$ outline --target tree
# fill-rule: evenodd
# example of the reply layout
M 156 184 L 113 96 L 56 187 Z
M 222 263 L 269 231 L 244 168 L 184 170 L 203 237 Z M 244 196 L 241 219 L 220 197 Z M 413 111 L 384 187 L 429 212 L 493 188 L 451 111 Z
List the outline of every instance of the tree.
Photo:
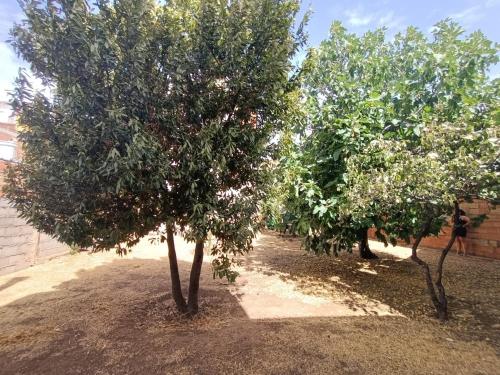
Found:
M 365 38 L 359 38 L 350 34 L 338 23 L 333 23 L 331 31 L 331 39 L 323 42 L 318 50 L 312 50 L 304 64 L 302 77 L 304 101 L 306 108 L 305 120 L 295 166 L 298 171 L 295 186 L 290 188 L 292 198 L 288 205 L 297 218 L 296 228 L 299 232 L 306 235 L 306 247 L 315 251 L 331 251 L 350 250 L 355 242 L 360 242 L 360 255 L 367 258 L 376 257 L 368 248 L 366 237 L 367 228 L 371 227 L 371 222 L 355 223 L 342 227 L 337 226 L 335 208 L 336 202 L 342 195 L 342 177 L 345 172 L 344 159 L 352 153 L 358 152 L 371 138 L 375 126 L 380 125 L 381 132 L 383 122 L 378 119 L 381 112 L 365 99 L 370 99 L 370 90 L 383 91 L 379 88 L 384 82 L 384 76 L 372 74 L 381 63 L 388 63 L 375 57 L 365 59 L 366 55 L 370 56 L 380 54 L 380 47 L 385 38 L 382 31 L 367 34 Z M 373 70 L 365 69 L 368 73 L 363 76 L 364 66 L 367 61 L 373 65 Z M 336 246 L 327 246 L 333 240 Z M 368 93 L 363 93 L 363 88 L 367 89 Z
M 349 33 L 337 22 L 332 25 L 330 38 L 322 42 L 318 50 L 311 50 L 303 68 L 303 101 L 306 106 L 306 120 L 298 147 L 300 151 L 297 158 L 300 170 L 290 188 L 291 203 L 287 206 L 297 217 L 296 225 L 300 233 L 306 236 L 305 248 L 318 252 L 335 253 L 342 250 L 350 251 L 357 241 L 362 256 L 372 257 L 368 247 L 367 229 L 374 226 L 377 234 L 382 240 L 381 228 L 387 228 L 383 215 L 378 211 L 376 202 L 364 200 L 360 215 L 342 211 L 347 207 L 351 188 L 347 183 L 350 158 L 365 153 L 371 142 L 378 140 L 400 141 L 417 150 L 422 141 L 421 132 L 430 123 L 444 124 L 459 121 L 476 121 L 479 125 L 490 120 L 495 110 L 494 85 L 490 84 L 487 75 L 488 67 L 498 61 L 497 48 L 478 31 L 464 38 L 463 31 L 456 23 L 446 20 L 437 24 L 434 33 L 434 40 L 430 41 L 413 26 L 387 42 L 383 28 L 359 37 Z M 361 167 L 365 174 L 381 173 L 376 158 L 367 157 Z
M 269 141 L 279 127 L 284 105 L 282 97 L 288 86 L 289 60 L 303 41 L 302 26 L 294 33 L 294 19 L 299 7 L 296 0 L 212 0 L 170 0 L 159 4 L 151 0 L 98 0 L 93 8 L 83 0 L 46 1 L 25 1 L 21 3 L 26 18 L 12 29 L 12 43 L 19 55 L 30 64 L 33 74 L 50 88 L 51 96 L 32 91 L 25 76 L 21 75 L 12 99 L 22 127 L 20 137 L 25 151 L 22 164 L 9 169 L 6 195 L 25 218 L 37 228 L 67 243 L 101 250 L 116 247 L 120 253 L 151 231 L 167 225 L 161 241 L 167 241 L 172 283 L 172 294 L 179 311 L 193 315 L 198 311 L 198 293 L 204 243 L 210 231 L 216 239 L 212 249 L 214 274 L 232 280 L 236 274 L 230 269 L 231 256 L 249 251 L 258 225 L 258 203 L 265 192 L 266 172 L 263 168 L 271 152 Z M 190 278 L 187 302 L 183 295 L 176 258 L 174 235 L 176 231 L 196 246 Z
M 349 159 L 347 182 L 349 193 L 342 210 L 346 215 L 356 217 L 359 221 L 364 215 L 377 213 L 380 217 L 379 234 L 386 244 L 390 242 L 395 243 L 398 238 L 403 238 L 409 243 L 413 239 L 411 259 L 421 267 L 423 272 L 430 297 L 439 319 L 444 320 L 448 319 L 448 308 L 446 295 L 442 280 L 445 259 L 455 240 L 454 229 L 447 245 L 443 250 L 437 264 L 435 280 L 433 280 L 429 265 L 418 256 L 417 250 L 422 238 L 431 235 L 437 235 L 452 215 L 451 225 L 457 225 L 459 216 L 459 202 L 476 198 L 484 199 L 494 202 L 498 199 L 500 182 L 498 169 L 499 129 L 491 123 L 486 123 L 481 126 L 476 122 L 458 121 L 454 123 L 432 123 L 423 128 L 419 146 L 415 147 L 409 142 L 379 139 L 371 142 L 363 154 L 356 155 Z M 377 165 L 377 168 L 367 171 L 364 164 Z M 365 207 L 370 207 L 374 213 L 367 212 Z

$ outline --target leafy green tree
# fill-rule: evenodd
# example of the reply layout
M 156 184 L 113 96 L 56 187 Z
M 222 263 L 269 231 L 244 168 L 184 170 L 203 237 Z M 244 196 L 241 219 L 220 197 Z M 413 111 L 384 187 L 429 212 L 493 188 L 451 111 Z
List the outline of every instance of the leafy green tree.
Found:
M 100 250 L 116 247 L 120 253 L 151 231 L 167 225 L 161 241 L 167 241 L 172 283 L 172 295 L 180 312 L 195 314 L 198 310 L 198 291 L 205 239 L 210 231 L 215 239 L 212 249 L 214 274 L 232 280 L 236 275 L 230 268 L 232 256 L 250 250 L 257 226 L 258 203 L 264 194 L 267 174 L 264 169 L 271 152 L 269 141 L 279 126 L 285 104 L 282 99 L 288 87 L 290 59 L 303 41 L 302 27 L 294 33 L 294 20 L 300 4 L 294 0 L 169 0 L 158 3 L 152 0 L 100 0 L 91 8 L 85 0 L 21 1 L 25 19 L 12 29 L 12 43 L 20 56 L 29 63 L 34 76 L 41 79 L 50 90 L 50 96 L 31 90 L 27 79 L 21 74 L 12 99 L 23 128 L 19 136 L 25 149 L 23 162 L 9 171 L 6 195 L 25 218 L 37 228 L 67 243 Z M 187 302 L 182 292 L 174 242 L 175 231 L 196 246 L 190 278 Z
M 297 217 L 296 226 L 299 232 L 306 236 L 305 243 L 307 249 L 318 252 L 335 253 L 342 250 L 350 251 L 358 241 L 361 255 L 368 258 L 373 256 L 368 247 L 367 228 L 376 227 L 379 238 L 384 239 L 381 229 L 389 229 L 375 202 L 370 200 L 363 201 L 362 214 L 355 214 L 349 209 L 344 212 L 350 201 L 351 187 L 348 183 L 349 161 L 354 156 L 365 153 L 371 142 L 381 139 L 399 141 L 418 151 L 422 141 L 421 131 L 430 123 L 442 124 L 464 121 L 480 128 L 491 122 L 497 108 L 495 101 L 495 85 L 490 83 L 487 76 L 488 68 L 498 61 L 498 47 L 477 31 L 464 38 L 462 29 L 455 23 L 447 20 L 437 24 L 431 42 L 413 26 L 388 42 L 383 29 L 367 33 L 361 37 L 348 33 L 338 21 L 332 25 L 330 38 L 322 42 L 319 48 L 311 51 L 303 66 L 303 101 L 306 106 L 306 118 L 295 166 L 299 169 L 294 182 L 290 187 L 290 201 L 287 206 Z M 382 173 L 376 158 L 366 157 L 361 167 L 366 174 Z
M 418 257 L 417 248 L 423 238 L 430 235 L 437 235 L 452 216 L 452 225 L 459 225 L 459 202 L 476 198 L 488 200 L 493 203 L 498 199 L 500 186 L 498 164 L 500 143 L 499 139 L 500 129 L 496 126 L 478 126 L 477 122 L 457 121 L 453 123 L 433 123 L 425 126 L 422 130 L 419 146 L 415 148 L 411 142 L 379 139 L 372 141 L 365 151 L 348 159 L 347 179 L 348 195 L 341 210 L 347 218 L 354 217 L 361 221 L 363 216 L 377 213 L 380 219 L 379 232 L 384 241 L 394 243 L 399 238 L 403 238 L 409 243 L 413 239 L 411 259 L 422 268 L 431 300 L 439 318 L 445 321 L 448 317 L 448 309 L 445 289 L 442 282 L 444 261 L 455 240 L 456 235 L 454 229 L 447 245 L 443 250 L 437 264 L 435 281 L 433 280 L 428 263 Z M 378 167 L 369 170 L 365 169 L 367 164 Z M 373 213 L 367 212 L 366 207 L 370 207 Z
M 450 215 L 457 216 L 459 202 L 478 197 L 494 201 L 498 195 L 498 152 L 499 88 L 498 81 L 491 82 L 487 75 L 488 67 L 498 61 L 498 47 L 477 32 L 465 37 L 461 28 L 453 22 L 445 21 L 437 25 L 432 42 L 412 27 L 389 42 L 385 40 L 383 30 L 368 33 L 361 37 L 350 34 L 337 22 L 332 26 L 331 37 L 310 54 L 304 65 L 303 85 L 306 119 L 295 160 L 288 163 L 294 171 L 287 208 L 297 216 L 297 228 L 305 237 L 306 248 L 317 252 L 336 253 L 342 250 L 350 250 L 357 241 L 362 255 L 367 244 L 367 228 L 374 227 L 381 241 L 396 243 L 397 239 L 413 240 L 412 259 L 422 267 L 433 305 L 441 319 L 446 319 L 448 314 L 445 290 L 442 281 L 444 260 L 455 239 L 453 234 L 438 263 L 436 280 L 432 279 L 429 266 L 416 253 L 422 237 L 438 234 Z

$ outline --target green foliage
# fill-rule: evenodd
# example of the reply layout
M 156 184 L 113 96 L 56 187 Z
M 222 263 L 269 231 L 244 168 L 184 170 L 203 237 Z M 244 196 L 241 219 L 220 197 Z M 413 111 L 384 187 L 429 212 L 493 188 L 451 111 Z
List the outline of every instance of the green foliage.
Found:
M 285 108 L 281 132 L 277 134 L 275 141 L 276 147 L 276 151 L 273 156 L 273 161 L 267 165 L 270 182 L 262 208 L 262 213 L 267 227 L 272 229 L 283 230 L 288 223 L 293 223 L 293 215 L 284 208 L 289 201 L 289 188 L 295 179 L 300 168 L 300 165 L 296 164 L 298 150 L 294 140 L 297 138 L 297 132 L 300 127 L 305 115 L 304 107 L 300 102 L 300 90 L 296 87 L 284 97 Z
M 437 235 L 453 212 L 455 201 L 477 198 L 492 200 L 498 198 L 499 174 L 495 169 L 499 146 L 498 129 L 488 128 L 474 132 L 474 138 L 464 122 L 431 124 L 423 128 L 419 147 L 414 148 L 409 141 L 383 140 L 373 141 L 363 153 L 350 158 L 348 162 L 347 195 L 345 206 L 341 209 L 346 217 L 362 218 L 366 215 L 378 216 L 377 226 L 379 237 L 384 241 L 388 240 L 393 243 L 399 238 L 409 241 L 411 236 L 415 238 L 428 221 L 430 226 L 426 235 L 432 234 Z M 366 170 L 365 165 L 377 163 L 377 169 Z
M 295 215 L 297 231 L 306 236 L 305 247 L 316 252 L 336 253 L 341 250 L 351 251 L 361 232 L 374 225 L 381 240 L 394 242 L 398 238 L 410 238 L 428 215 L 432 217 L 431 233 L 437 233 L 445 221 L 443 216 L 451 212 L 454 200 L 478 197 L 494 199 L 498 185 L 497 165 L 498 153 L 499 81 L 489 82 L 487 74 L 488 68 L 498 61 L 498 46 L 489 41 L 479 31 L 463 37 L 463 30 L 455 23 L 447 20 L 437 24 L 431 42 L 415 28 L 410 28 L 390 41 L 386 41 L 384 29 L 368 32 L 360 37 L 349 33 L 337 22 L 332 25 L 330 38 L 321 43 L 320 48 L 311 50 L 303 66 L 302 87 L 305 116 L 304 126 L 300 129 L 295 160 L 287 160 L 292 166 L 294 178 L 289 185 L 289 200 L 283 207 Z
M 36 227 L 67 243 L 96 249 L 123 248 L 120 244 L 132 245 L 147 233 L 165 223 L 175 224 L 188 241 L 204 240 L 210 230 L 216 239 L 211 253 L 220 257 L 214 264 L 217 274 L 234 278 L 227 270 L 229 257 L 249 250 L 259 222 L 257 218 L 258 204 L 265 192 L 267 173 L 263 168 L 273 151 L 268 142 L 282 125 L 280 119 L 285 107 L 283 95 L 289 88 L 290 59 L 303 41 L 302 30 L 293 35 L 294 19 L 300 5 L 294 0 L 212 0 L 169 0 L 159 4 L 151 0 L 99 0 L 92 9 L 82 0 L 60 0 L 43 3 L 36 1 L 21 2 L 26 18 L 12 29 L 12 43 L 20 56 L 29 63 L 33 74 L 50 88 L 50 96 L 31 90 L 26 76 L 20 75 L 12 103 L 19 116 L 24 154 L 23 163 L 9 170 L 6 194 L 23 216 Z

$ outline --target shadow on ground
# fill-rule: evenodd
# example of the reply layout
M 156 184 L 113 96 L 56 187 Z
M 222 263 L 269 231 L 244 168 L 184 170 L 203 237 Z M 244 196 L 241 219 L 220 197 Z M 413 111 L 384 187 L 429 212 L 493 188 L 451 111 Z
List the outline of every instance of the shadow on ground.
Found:
M 452 373 L 459 369 L 463 373 L 494 374 L 500 363 L 492 345 L 483 341 L 466 342 L 440 325 L 391 316 L 310 317 L 281 319 L 250 319 L 239 302 L 241 295 L 230 291 L 232 287 L 213 279 L 207 263 L 202 270 L 201 314 L 192 321 L 179 317 L 170 300 L 168 265 L 166 259 L 117 259 L 108 263 L 78 271 L 73 279 L 58 284 L 50 291 L 26 295 L 0 307 L 0 360 L 2 374 L 297 374 L 407 374 Z M 298 244 L 267 234 L 246 261 L 246 266 L 260 272 L 279 273 L 280 277 L 291 279 L 298 287 L 309 291 L 310 285 L 322 283 L 327 292 L 331 284 L 338 288 L 344 283 L 358 293 L 365 290 L 353 283 L 358 279 L 347 278 L 336 264 L 344 260 L 321 261 L 319 267 L 325 267 L 329 277 L 314 272 L 317 259 L 296 251 Z M 400 271 L 392 271 L 402 279 L 414 276 L 412 268 L 401 266 Z M 180 261 L 180 269 L 186 285 L 190 264 Z M 378 265 L 387 265 L 385 260 L 369 265 L 380 274 Z M 377 282 L 375 275 L 366 274 L 371 283 Z M 363 308 L 353 301 L 352 309 Z M 329 279 L 334 276 L 340 278 L 334 282 Z
M 8 281 L 0 285 L 0 291 L 8 288 L 22 281 L 27 279 L 27 277 L 13 277 Z
M 367 299 L 378 301 L 391 307 L 391 312 L 399 312 L 408 318 L 426 321 L 433 321 L 435 316 L 420 268 L 408 258 L 397 257 L 385 252 L 378 252 L 379 259 L 371 260 L 360 259 L 357 254 L 342 253 L 339 257 L 309 254 L 300 249 L 300 239 L 289 236 L 278 236 L 269 231 L 261 237 L 253 253 L 247 257 L 244 267 L 248 270 L 263 272 L 269 275 L 278 275 L 285 281 L 291 281 L 304 293 L 323 296 L 343 296 L 345 302 L 354 310 L 360 309 L 369 315 L 370 311 L 366 304 Z M 500 349 L 500 262 L 482 258 L 458 256 L 451 252 L 445 263 L 445 272 L 443 281 L 448 294 L 450 317 L 447 327 L 452 328 L 465 339 L 492 341 Z M 431 270 L 437 262 L 440 252 L 429 249 L 419 249 L 419 256 L 431 265 Z

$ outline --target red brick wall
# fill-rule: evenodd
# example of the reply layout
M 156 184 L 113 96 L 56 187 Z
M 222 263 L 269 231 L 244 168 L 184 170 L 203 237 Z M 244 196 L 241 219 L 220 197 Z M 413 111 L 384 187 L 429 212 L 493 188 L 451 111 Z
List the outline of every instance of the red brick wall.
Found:
M 16 124 L 14 123 L 4 123 L 0 122 L 0 128 L 13 133 L 16 133 Z M 11 136 L 12 135 L 6 133 L 0 132 L 0 140 L 5 141 L 10 141 L 15 139 L 15 137 Z
M 461 207 L 471 219 L 484 213 L 489 217 L 477 228 L 468 227 L 466 240 L 467 246 L 467 254 L 497 259 L 500 259 L 500 208 L 494 209 L 488 205 L 488 202 L 478 200 L 471 203 L 462 203 Z M 449 240 L 451 231 L 451 227 L 448 226 L 443 229 L 439 236 L 435 237 L 429 237 L 422 240 L 421 245 L 423 247 L 441 249 L 445 247 Z M 370 237 L 375 238 L 373 231 L 370 231 Z M 404 242 L 400 245 L 407 246 Z

